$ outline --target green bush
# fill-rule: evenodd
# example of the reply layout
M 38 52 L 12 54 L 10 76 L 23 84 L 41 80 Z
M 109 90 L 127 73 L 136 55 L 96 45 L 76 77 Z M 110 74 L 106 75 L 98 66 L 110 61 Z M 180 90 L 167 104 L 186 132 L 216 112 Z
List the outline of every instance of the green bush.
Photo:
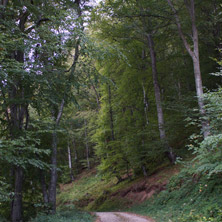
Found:
M 93 217 L 88 213 L 80 211 L 71 206 L 67 206 L 63 209 L 61 209 L 54 215 L 40 214 L 35 218 L 29 221 L 32 222 L 91 222 L 93 221 Z
M 182 172 L 181 175 L 173 177 L 168 186 L 167 190 L 162 192 L 151 200 L 149 200 L 138 206 L 133 207 L 130 211 L 140 214 L 148 215 L 161 222 L 181 222 L 216 221 L 222 221 L 222 201 L 221 197 L 222 183 L 222 178 L 216 176 L 209 178 L 206 176 L 202 176 L 201 178 L 185 177 L 180 177 L 186 173 Z

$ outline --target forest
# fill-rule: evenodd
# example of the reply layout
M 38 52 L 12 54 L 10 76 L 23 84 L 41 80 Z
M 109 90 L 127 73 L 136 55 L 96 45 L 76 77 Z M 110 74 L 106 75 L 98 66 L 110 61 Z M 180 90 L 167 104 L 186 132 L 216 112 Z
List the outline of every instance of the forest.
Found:
M 178 174 L 173 176 L 164 189 L 147 202 L 130 206 L 129 211 L 153 217 L 158 221 L 193 222 L 222 221 L 222 201 L 220 197 L 222 189 L 222 18 L 222 0 L 0 0 L 0 221 L 23 222 L 48 222 L 94 221 L 95 217 L 87 212 L 99 211 L 99 207 L 117 191 L 117 187 L 125 187 L 139 178 L 148 179 L 160 169 L 179 169 Z M 94 172 L 95 189 L 101 189 L 101 198 L 91 198 L 88 190 L 84 191 L 85 200 L 95 202 L 92 208 L 82 208 L 70 200 L 62 204 L 57 195 L 63 195 L 63 186 L 74 184 L 85 172 Z M 98 184 L 105 183 L 109 184 L 114 181 L 113 189 L 105 190 Z M 83 185 L 74 192 L 82 193 Z M 165 219 L 158 217 L 160 211 Z M 86 177 L 86 183 L 92 179 Z M 110 200 L 110 206 L 115 203 Z

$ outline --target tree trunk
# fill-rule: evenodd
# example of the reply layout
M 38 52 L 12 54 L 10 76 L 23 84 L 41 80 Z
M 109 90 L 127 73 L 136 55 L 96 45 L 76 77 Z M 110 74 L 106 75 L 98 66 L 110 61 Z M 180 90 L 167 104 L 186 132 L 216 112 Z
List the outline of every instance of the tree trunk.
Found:
M 192 33 L 193 51 L 192 48 L 189 44 L 183 32 L 180 20 L 176 10 L 173 5 L 171 0 L 167 0 L 167 1 L 173 12 L 178 30 L 180 38 L 182 39 L 184 46 L 191 57 L 193 62 L 194 74 L 195 78 L 196 92 L 198 100 L 198 104 L 200 113 L 202 118 L 203 118 L 201 121 L 202 129 L 204 137 L 205 138 L 210 134 L 209 123 L 205 118 L 206 118 L 206 112 L 204 107 L 203 94 L 203 90 L 201 74 L 200 66 L 199 51 L 199 44 L 198 31 L 196 25 L 195 8 L 195 4 L 194 0 L 190 0 L 188 3 L 188 0 L 184 0 L 185 4 L 187 7 L 189 12 L 192 25 Z
M 150 54 L 152 70 L 153 81 L 155 97 L 157 112 L 158 122 L 158 126 L 159 130 L 160 138 L 163 142 L 165 147 L 166 147 L 169 159 L 173 164 L 175 161 L 175 156 L 173 153 L 172 149 L 169 145 L 167 140 L 164 125 L 164 118 L 162 106 L 161 101 L 161 96 L 159 84 L 158 79 L 158 75 L 156 65 L 156 56 L 154 44 L 151 33 L 147 35 L 148 45 L 150 50 Z
M 40 170 L 40 179 L 42 188 L 43 200 L 45 204 L 48 204 L 49 200 L 48 196 L 47 187 L 46 185 L 44 171 L 42 170 Z
M 193 63 L 195 79 L 196 90 L 198 101 L 199 110 L 202 118 L 206 117 L 206 112 L 204 106 L 203 90 L 201 74 L 200 65 L 199 56 L 193 58 Z M 204 137 L 205 139 L 210 133 L 209 126 L 209 122 L 207 120 L 203 119 L 201 121 L 202 129 Z
M 155 97 L 157 112 L 158 120 L 158 124 L 160 136 L 160 139 L 165 140 L 166 138 L 164 126 L 164 119 L 162 106 L 161 101 L 161 96 L 159 84 L 158 79 L 158 75 L 156 65 L 156 54 L 154 48 L 154 43 L 151 34 L 148 34 L 147 39 L 148 39 L 148 43 L 150 51 L 150 55 L 152 67 L 153 84 L 154 86 Z
M 147 177 L 148 175 L 146 168 L 144 164 L 144 157 L 141 158 L 142 163 L 141 167 L 144 177 Z M 144 151 L 144 144 L 145 146 L 144 140 L 143 138 L 142 141 L 142 147 Z
M 23 178 L 23 169 L 20 167 L 16 167 L 15 170 L 15 184 L 14 197 L 12 203 L 12 207 L 11 216 L 12 222 L 21 222 L 22 220 L 22 196 Z
M 26 115 L 26 123 L 25 130 L 28 126 L 28 105 L 25 101 L 25 91 L 21 81 L 20 77 L 16 77 L 13 82 L 14 83 L 9 83 L 9 97 L 13 102 L 10 106 L 10 118 L 9 125 L 11 137 L 12 141 L 22 135 L 24 128 L 24 119 Z M 23 174 L 24 174 L 22 166 L 15 166 L 15 187 L 13 201 L 12 199 L 11 216 L 12 222 L 18 222 L 22 221 L 22 196 L 23 178 Z M 24 31 L 25 24 L 28 16 L 28 11 L 20 13 L 19 21 L 18 26 L 21 32 L 25 32 Z M 19 50 L 14 52 L 13 53 L 12 57 L 19 63 L 24 64 L 24 51 Z M 4 7 L 7 5 L 8 1 L 4 0 L 2 3 Z M 22 155 L 22 151 L 20 151 L 19 155 Z
M 76 172 L 78 175 L 78 155 L 76 146 L 75 141 L 75 140 L 74 138 L 72 142 L 74 151 L 75 159 L 75 164 Z
M 109 107 L 110 121 L 111 136 L 112 141 L 116 140 L 115 139 L 114 132 L 113 115 L 112 104 L 112 99 L 111 88 L 109 84 L 108 89 L 108 97 Z
M 68 152 L 68 159 L 69 163 L 70 175 L 71 182 L 74 181 L 74 178 L 72 166 L 72 160 L 70 147 L 68 142 L 68 148 L 67 146 Z
M 89 148 L 88 144 L 87 131 L 87 124 L 86 120 L 84 120 L 85 130 L 85 141 L 86 151 L 86 155 L 87 165 L 88 169 L 90 169 L 90 165 L 89 154 Z
M 53 110 L 53 116 L 54 120 L 56 118 L 55 122 L 55 126 L 54 131 L 52 135 L 52 153 L 51 162 L 52 166 L 51 171 L 51 177 L 49 187 L 49 202 L 51 205 L 51 213 L 54 214 L 56 213 L 56 195 L 57 175 L 57 133 L 56 131 L 62 116 L 65 101 L 65 97 L 64 97 L 61 102 L 57 117 L 55 117 L 55 110 Z M 71 80 L 71 78 L 76 68 L 76 67 L 80 53 L 79 50 L 80 42 L 81 38 L 79 38 L 76 45 L 75 50 L 73 61 L 73 62 L 70 69 L 67 71 L 70 72 L 69 76 L 69 80 Z M 81 16 L 81 10 L 80 6 L 81 0 L 76 0 L 75 3 L 78 15 L 78 18 L 82 17 Z M 80 18 L 80 23 L 82 27 L 82 31 L 84 29 L 83 22 L 82 18 L 81 20 Z
M 96 87 L 96 86 L 91 79 L 89 74 L 88 73 L 88 77 L 90 81 L 91 85 L 96 97 L 97 107 L 97 113 L 100 108 L 100 95 L 97 90 Z
M 57 176 L 57 135 L 56 128 L 52 135 L 52 148 L 51 165 L 52 163 L 51 172 L 51 178 L 49 188 L 49 202 L 51 206 L 51 213 L 54 214 L 56 213 L 56 194 Z
M 59 125 L 62 115 L 65 101 L 66 100 L 62 99 L 59 110 L 56 118 L 55 115 L 55 110 L 52 111 L 52 117 L 55 121 L 54 131 L 52 134 L 52 148 L 51 165 L 52 165 L 51 170 L 51 177 L 49 187 L 49 202 L 51 205 L 51 213 L 54 214 L 56 213 L 56 194 L 57 176 L 57 129 Z
M 144 164 L 142 164 L 142 168 L 141 166 L 143 173 L 144 177 L 147 177 L 148 176 L 146 168 Z
M 147 99 L 146 95 L 146 91 L 143 82 L 142 85 L 143 90 L 144 104 L 144 110 L 146 121 L 146 125 L 149 125 L 148 112 L 149 105 Z

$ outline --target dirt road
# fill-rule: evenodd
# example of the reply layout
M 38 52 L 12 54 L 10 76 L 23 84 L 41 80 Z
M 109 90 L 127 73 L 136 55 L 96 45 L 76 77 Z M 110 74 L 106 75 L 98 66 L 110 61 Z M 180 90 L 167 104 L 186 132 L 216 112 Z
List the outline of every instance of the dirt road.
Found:
M 129 213 L 119 212 L 98 212 L 94 214 L 98 217 L 97 222 L 154 222 L 154 220 L 150 219 L 144 217 Z

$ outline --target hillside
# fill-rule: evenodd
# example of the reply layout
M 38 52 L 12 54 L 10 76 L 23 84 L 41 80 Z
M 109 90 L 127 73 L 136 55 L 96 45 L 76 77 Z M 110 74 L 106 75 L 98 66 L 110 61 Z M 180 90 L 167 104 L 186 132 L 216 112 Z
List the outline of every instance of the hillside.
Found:
M 107 180 L 102 179 L 97 173 L 95 169 L 85 172 L 76 179 L 73 183 L 60 185 L 60 192 L 58 196 L 58 206 L 59 208 L 65 205 L 74 205 L 78 208 L 90 212 L 129 212 L 151 217 L 157 222 L 168 222 L 169 220 L 173 222 L 206 222 L 210 221 L 219 222 L 222 220 L 222 211 L 220 207 L 222 203 L 220 196 L 222 178 L 210 179 L 204 176 L 200 177 L 189 174 L 189 167 L 182 168 L 177 164 L 172 166 L 166 166 L 159 169 L 146 178 L 143 177 L 135 178 L 131 180 L 127 179 L 121 183 L 117 183 L 117 179 Z
M 120 183 L 117 183 L 117 179 L 113 178 L 110 180 L 106 180 L 97 174 L 97 172 L 95 169 L 88 171 L 83 172 L 73 183 L 62 185 L 60 185 L 60 191 L 58 195 L 57 203 L 59 207 L 66 205 L 74 205 L 79 208 L 84 210 L 91 211 L 125 211 L 131 207 L 139 204 L 151 198 L 156 194 L 164 190 L 165 190 L 170 178 L 178 173 L 180 167 L 177 165 L 173 166 L 166 166 L 159 169 L 146 178 L 144 177 L 140 177 L 132 179 L 127 179 Z

